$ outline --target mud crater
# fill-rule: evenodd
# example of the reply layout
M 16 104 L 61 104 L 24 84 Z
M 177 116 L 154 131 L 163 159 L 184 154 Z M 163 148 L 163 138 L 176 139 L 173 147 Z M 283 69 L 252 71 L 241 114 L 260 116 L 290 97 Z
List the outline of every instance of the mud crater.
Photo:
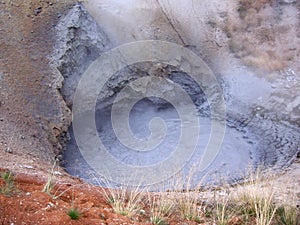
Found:
M 241 180 L 246 169 L 250 166 L 255 168 L 259 165 L 280 169 L 291 164 L 299 151 L 299 138 L 300 130 L 298 120 L 291 121 L 289 117 L 285 117 L 281 114 L 273 112 L 261 104 L 248 101 L 239 101 L 235 96 L 239 90 L 243 91 L 244 85 L 241 80 L 236 80 L 233 84 L 231 77 L 217 76 L 223 90 L 227 106 L 227 128 L 224 140 L 219 154 L 210 167 L 205 171 L 196 171 L 193 176 L 193 181 L 196 183 L 202 179 L 204 175 L 210 174 L 204 181 L 215 184 L 225 177 L 231 182 Z M 162 76 L 180 85 L 190 96 L 198 110 L 202 128 L 197 149 L 192 158 L 186 165 L 184 171 L 188 171 L 200 159 L 209 137 L 211 123 L 210 118 L 210 109 L 202 90 L 190 76 L 168 65 L 148 63 L 146 62 L 126 67 L 111 77 L 99 94 L 95 115 L 99 137 L 114 157 L 120 160 L 133 165 L 143 165 L 152 164 L 165 159 L 169 155 L 180 134 L 180 123 L 177 112 L 171 104 L 161 99 L 153 98 L 143 99 L 135 105 L 130 114 L 129 122 L 135 135 L 145 139 L 149 134 L 148 125 L 151 118 L 159 116 L 165 120 L 168 128 L 168 135 L 161 147 L 141 156 L 138 152 L 132 152 L 121 144 L 118 140 L 111 125 L 111 107 L 116 96 L 127 84 L 139 78 L 155 74 Z M 60 22 L 57 27 L 58 38 L 55 59 L 57 66 L 64 78 L 61 92 L 69 107 L 72 108 L 72 100 L 78 83 L 82 74 L 94 60 L 104 52 L 112 48 L 112 44 L 101 28 L 81 5 L 76 5 Z M 66 148 L 63 153 L 63 165 L 69 173 L 95 184 L 101 183 L 101 178 L 85 161 L 81 155 L 75 140 L 71 125 L 69 132 L 70 137 Z M 259 78 L 254 78 L 249 72 L 247 82 L 255 81 L 258 85 L 266 85 L 261 89 L 268 89 L 269 83 Z M 257 85 L 247 86 L 249 93 L 255 92 Z

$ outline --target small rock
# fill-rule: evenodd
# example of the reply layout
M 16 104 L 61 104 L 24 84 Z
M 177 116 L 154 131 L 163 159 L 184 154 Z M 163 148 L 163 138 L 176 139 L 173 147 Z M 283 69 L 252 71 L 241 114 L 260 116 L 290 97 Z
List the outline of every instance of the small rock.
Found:
M 29 192 L 28 192 L 24 195 L 29 196 L 32 194 Z
M 42 12 L 42 7 L 39 7 L 34 10 L 34 15 L 36 16 L 40 13 Z
M 105 214 L 101 213 L 100 212 L 100 217 L 105 220 L 106 218 Z
M 61 176 L 62 175 L 59 171 L 55 171 L 54 170 L 53 175 L 57 175 Z
M 262 107 L 258 106 L 256 107 L 256 111 L 261 111 L 262 109 Z
M 25 165 L 22 167 L 29 169 L 33 169 L 34 167 L 29 165 Z
M 13 153 L 12 149 L 9 147 L 8 146 L 5 150 L 5 152 L 9 153 Z
M 48 208 L 51 208 L 56 206 L 51 202 L 50 201 L 47 205 Z

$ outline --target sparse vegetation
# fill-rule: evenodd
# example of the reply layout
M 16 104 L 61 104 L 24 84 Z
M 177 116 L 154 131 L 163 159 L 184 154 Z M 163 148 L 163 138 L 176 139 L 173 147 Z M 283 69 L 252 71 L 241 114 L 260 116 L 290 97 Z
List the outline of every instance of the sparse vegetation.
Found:
M 276 218 L 277 222 L 281 225 L 297 225 L 297 208 L 296 208 L 292 206 L 287 205 L 283 205 L 279 207 L 278 208 L 276 212 Z
M 240 12 L 240 15 L 243 19 L 244 17 L 244 13 L 248 11 L 250 9 L 255 9 L 257 12 L 265 6 L 265 5 L 269 4 L 271 5 L 272 3 L 273 5 L 276 0 L 244 0 L 240 0 L 239 3 L 239 7 L 238 11 Z
M 232 211 L 230 211 L 228 202 L 229 200 L 229 196 L 223 196 L 221 202 L 217 202 L 215 208 L 215 219 L 217 224 L 220 225 L 224 225 L 228 224 L 231 217 L 234 212 Z
M 76 208 L 72 208 L 67 212 L 69 213 L 67 213 L 72 220 L 78 220 L 80 217 L 80 213 L 78 209 Z
M 263 176 L 260 169 L 255 172 L 249 172 L 248 179 L 246 183 L 242 185 L 238 188 L 238 192 L 235 201 L 237 202 L 241 202 L 243 207 L 242 206 L 242 211 L 246 219 L 250 218 L 255 217 L 256 223 L 258 225 L 270 225 L 275 215 L 276 210 L 276 206 L 274 202 L 274 194 L 275 192 L 273 188 L 272 181 L 272 177 L 271 175 L 267 178 Z
M 7 171 L 2 173 L 1 172 L 1 177 L 4 181 L 4 185 L 0 188 L 0 193 L 7 195 L 9 195 L 15 190 L 14 183 L 14 176 L 11 171 Z
M 49 174 L 46 184 L 44 186 L 42 191 L 50 195 L 51 195 L 51 192 L 53 188 L 54 187 L 53 182 L 54 173 L 56 165 L 56 161 L 54 161 L 51 171 L 50 170 Z
M 272 176 L 266 176 L 267 172 L 262 173 L 259 168 L 254 172 L 249 172 L 247 180 L 242 184 L 233 187 L 230 185 L 224 185 L 220 188 L 208 189 L 203 190 L 203 186 L 197 185 L 202 188 L 192 188 L 187 184 L 189 180 L 182 186 L 183 182 L 176 180 L 173 185 L 169 183 L 167 187 L 179 191 L 157 192 L 151 192 L 140 187 L 123 186 L 118 189 L 108 189 L 102 188 L 102 193 L 107 201 L 112 207 L 114 212 L 131 218 L 138 216 L 147 217 L 152 224 L 163 225 L 168 224 L 175 218 L 184 221 L 189 221 L 199 223 L 222 225 L 233 224 L 237 225 L 241 224 L 271 225 L 275 224 L 290 225 L 296 225 L 297 217 L 297 211 L 295 208 L 283 205 L 279 207 L 275 204 L 274 198 L 275 190 L 273 189 Z M 144 214 L 139 214 L 142 210 Z M 166 189 L 161 187 L 162 191 Z
M 111 205 L 114 210 L 114 212 L 122 215 L 130 217 L 137 214 L 141 209 L 141 205 L 143 198 L 143 194 L 142 196 L 143 191 L 138 187 L 134 188 L 131 188 L 125 185 L 117 189 L 106 189 L 102 188 L 102 193 L 105 198 L 110 205 Z
M 168 225 L 168 224 L 164 219 L 157 216 L 152 216 L 151 218 L 150 216 L 150 221 L 152 224 L 159 225 Z
M 166 219 L 170 217 L 174 210 L 175 204 L 175 202 L 173 198 L 167 193 L 159 193 L 154 195 L 154 196 L 149 193 L 148 194 L 148 203 L 150 210 L 150 222 L 154 224 L 161 225 L 167 224 Z
M 233 187 L 229 185 L 223 185 L 219 188 L 205 189 L 195 187 L 192 191 L 189 186 L 174 186 L 179 191 L 169 191 L 153 192 L 141 187 L 122 186 L 117 189 L 100 188 L 102 194 L 105 198 L 106 202 L 112 207 L 113 212 L 127 217 L 133 220 L 146 221 L 156 225 L 166 225 L 171 223 L 175 220 L 190 223 L 225 225 L 241 225 L 245 224 L 250 225 L 254 224 L 259 225 L 298 225 L 299 213 L 294 202 L 275 204 L 274 197 L 275 192 L 273 188 L 272 179 L 267 176 L 263 176 L 260 170 L 249 174 L 245 183 Z M 71 186 L 73 191 L 68 192 L 69 188 L 64 189 L 59 196 L 63 196 L 69 203 L 69 210 L 65 213 L 73 220 L 78 220 L 81 216 L 81 212 L 86 212 L 90 208 L 81 208 L 80 201 L 75 201 L 75 186 Z M 14 187 L 13 183 L 14 179 L 11 172 L 5 172 L 1 174 L 3 186 L 0 192 L 9 194 Z M 50 194 L 53 197 L 57 190 L 52 188 Z M 105 214 L 101 214 L 101 218 L 107 218 Z M 50 203 L 50 207 L 56 207 Z M 173 186 L 168 186 L 168 188 L 172 188 Z
M 47 181 L 42 190 L 44 192 L 48 194 L 54 199 L 56 199 L 60 197 L 65 193 L 75 187 L 73 186 L 72 186 L 66 189 L 62 190 L 61 189 L 59 184 L 58 186 L 58 182 L 54 182 L 55 172 L 56 172 L 55 169 L 57 165 L 55 161 L 51 170 L 49 173 Z
M 204 209 L 204 205 L 200 202 L 199 197 L 199 193 L 195 192 L 187 192 L 183 194 L 182 195 L 182 196 L 177 198 L 177 204 L 178 210 L 182 218 L 185 219 L 192 221 L 199 221 L 203 217 Z
M 228 49 L 238 58 L 240 58 L 245 65 L 251 68 L 261 75 L 266 72 L 283 70 L 295 56 L 293 53 L 289 52 L 290 53 L 280 51 L 273 46 L 282 41 L 278 39 L 276 34 L 284 32 L 285 33 L 290 32 L 288 27 L 281 28 L 277 23 L 280 19 L 280 5 L 278 0 L 259 0 L 255 1 L 251 0 L 238 0 L 238 10 L 240 20 L 229 18 L 226 22 L 222 29 L 224 30 L 228 38 Z M 272 17 L 266 20 L 264 9 L 272 11 Z
M 173 211 L 181 217 L 181 219 L 197 222 L 202 222 L 203 220 L 206 209 L 204 202 L 201 198 L 200 192 L 202 187 L 201 184 L 202 181 L 199 181 L 198 185 L 192 185 L 192 178 L 194 174 L 194 167 L 192 167 L 188 173 L 189 175 L 179 174 L 167 185 L 172 187 L 171 189 L 176 190 L 173 192 L 171 192 L 174 203 Z

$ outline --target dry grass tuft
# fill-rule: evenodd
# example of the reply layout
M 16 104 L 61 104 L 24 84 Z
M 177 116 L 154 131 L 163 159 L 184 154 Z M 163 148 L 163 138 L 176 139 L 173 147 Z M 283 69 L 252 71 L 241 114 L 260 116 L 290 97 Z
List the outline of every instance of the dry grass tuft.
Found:
M 170 194 L 162 192 L 153 195 L 153 194 L 148 193 L 148 203 L 150 210 L 150 221 L 151 223 L 159 225 L 166 224 L 166 220 L 171 216 L 174 211 L 175 206 L 175 202 L 173 198 Z
M 202 202 L 200 198 L 199 193 L 192 191 L 185 193 L 177 199 L 177 209 L 183 219 L 186 219 L 192 221 L 200 222 L 200 221 L 204 220 L 205 210 L 205 206 Z
M 277 222 L 281 225 L 297 225 L 298 221 L 297 208 L 293 206 L 287 205 L 283 205 L 279 207 L 278 208 L 276 212 L 276 218 Z
M 254 216 L 256 221 L 256 225 L 270 225 L 275 215 L 277 207 L 274 203 L 274 195 L 275 191 L 273 187 L 271 176 L 267 178 L 263 174 L 259 168 L 257 171 L 249 173 L 247 182 L 239 187 L 235 198 L 236 202 L 240 202 L 243 207 L 243 212 L 248 214 L 248 218 Z
M 122 185 L 117 188 L 118 189 L 110 188 L 101 188 L 101 193 L 109 204 L 111 205 L 115 213 L 126 216 L 130 217 L 134 216 L 138 214 L 142 208 L 142 204 L 144 201 L 145 192 L 144 188 L 137 186 L 138 187 L 133 187 L 129 185 Z M 108 180 L 104 181 L 108 187 L 112 186 Z
M 13 192 L 15 191 L 14 180 L 14 176 L 12 172 L 8 171 L 1 173 L 1 178 L 4 180 L 4 184 L 1 188 L 0 186 L 0 193 L 4 194 L 5 195 L 9 195 Z
M 167 188 L 175 190 L 172 191 L 151 192 L 143 188 L 139 187 L 122 186 L 117 189 L 108 189 L 102 188 L 102 194 L 116 213 L 130 217 L 141 215 L 153 224 L 162 225 L 169 224 L 169 222 L 175 220 L 195 223 L 223 225 L 227 224 L 234 225 L 245 224 L 268 225 L 278 224 L 287 225 L 297 225 L 297 208 L 284 204 L 275 204 L 274 197 L 275 193 L 272 178 L 269 174 L 258 169 L 254 172 L 250 172 L 245 183 L 233 187 L 227 184 L 217 189 L 207 189 L 203 192 L 203 188 L 191 188 L 190 183 L 191 178 L 185 178 L 184 184 L 181 179 L 177 179 L 171 187 L 169 183 Z

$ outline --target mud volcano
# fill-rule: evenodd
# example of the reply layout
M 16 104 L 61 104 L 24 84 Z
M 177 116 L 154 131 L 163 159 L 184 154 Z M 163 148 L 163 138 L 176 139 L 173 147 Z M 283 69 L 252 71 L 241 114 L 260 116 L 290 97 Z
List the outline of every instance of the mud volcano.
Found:
M 216 184 L 225 179 L 231 182 L 241 181 L 248 167 L 255 168 L 260 165 L 266 168 L 280 169 L 290 165 L 299 150 L 300 139 L 299 116 L 299 98 L 297 98 L 299 77 L 291 70 L 281 71 L 281 78 L 274 80 L 269 80 L 262 77 L 256 76 L 254 72 L 243 66 L 237 60 L 231 59 L 232 65 L 230 69 L 212 67 L 222 91 L 226 104 L 226 130 L 219 153 L 210 166 L 203 171 L 199 171 L 197 165 L 203 156 L 205 148 L 210 139 L 211 123 L 211 108 L 202 89 L 192 77 L 177 68 L 168 64 L 145 62 L 127 66 L 116 73 L 106 82 L 104 87 L 99 93 L 95 110 L 95 118 L 98 138 L 100 138 L 107 151 L 113 157 L 120 162 L 138 168 L 142 168 L 156 164 L 167 159 L 173 152 L 181 135 L 181 119 L 174 105 L 162 98 L 142 98 L 130 109 L 128 121 L 116 120 L 120 124 L 128 122 L 133 136 L 141 140 L 146 140 L 151 136 L 150 125 L 153 118 L 160 118 L 164 123 L 166 133 L 162 142 L 156 147 L 148 151 L 136 151 L 125 145 L 120 141 L 114 130 L 111 114 L 114 101 L 122 90 L 131 83 L 139 79 L 151 76 L 155 76 L 178 85 L 188 94 L 196 109 L 201 131 L 198 137 L 197 146 L 191 158 L 185 164 L 179 173 L 186 175 L 192 171 L 191 180 L 194 185 L 201 181 L 208 184 Z M 61 91 L 70 108 L 72 108 L 74 94 L 82 75 L 92 62 L 105 52 L 112 48 L 114 44 L 101 28 L 81 5 L 76 5 L 69 13 L 57 26 L 59 51 L 56 56 L 57 66 L 64 77 L 64 84 Z M 102 179 L 85 160 L 77 146 L 72 127 L 69 128 L 70 139 L 63 155 L 63 165 L 69 173 L 95 184 L 103 184 Z M 187 46 L 198 56 L 202 54 L 196 48 Z M 117 171 L 121 175 L 128 176 L 128 171 Z M 287 106 L 281 111 L 281 103 L 287 101 Z M 168 89 L 168 85 L 162 84 L 160 90 Z

